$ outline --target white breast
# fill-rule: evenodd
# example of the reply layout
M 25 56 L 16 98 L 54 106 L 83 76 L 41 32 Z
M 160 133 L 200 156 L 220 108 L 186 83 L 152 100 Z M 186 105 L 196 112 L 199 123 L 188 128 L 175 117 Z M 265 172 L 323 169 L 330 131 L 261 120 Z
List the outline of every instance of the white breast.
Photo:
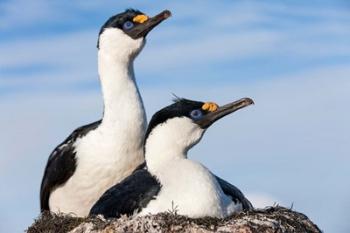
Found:
M 91 207 L 108 188 L 117 183 L 130 174 L 137 166 L 143 162 L 143 149 L 131 143 L 123 145 L 118 140 L 118 135 L 105 135 L 114 133 L 98 128 L 91 132 L 83 138 L 78 140 L 75 144 L 76 148 L 77 164 L 76 170 L 71 178 L 62 186 L 52 192 L 49 201 L 51 211 L 67 213 L 73 213 L 79 216 L 87 216 Z
M 185 215 L 195 218 L 207 216 L 222 218 L 242 209 L 241 204 L 237 205 L 227 196 L 223 192 L 216 180 L 209 171 L 209 170 L 200 164 L 186 159 L 179 159 L 165 164 L 161 172 L 155 174 L 160 181 L 162 186 L 161 190 L 154 201 L 153 199 L 140 213 L 140 215 L 153 214 L 168 211 L 175 207 L 178 214 Z

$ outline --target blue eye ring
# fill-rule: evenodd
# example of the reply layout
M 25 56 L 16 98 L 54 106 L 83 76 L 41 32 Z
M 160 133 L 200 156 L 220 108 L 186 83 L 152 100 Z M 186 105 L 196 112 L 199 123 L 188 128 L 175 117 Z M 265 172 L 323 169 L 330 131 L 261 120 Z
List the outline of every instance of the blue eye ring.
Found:
M 134 23 L 130 21 L 127 21 L 123 23 L 123 28 L 124 30 L 128 30 L 134 27 Z
M 201 119 L 203 115 L 203 112 L 199 109 L 194 109 L 196 110 L 192 110 L 190 113 L 191 118 L 195 120 Z

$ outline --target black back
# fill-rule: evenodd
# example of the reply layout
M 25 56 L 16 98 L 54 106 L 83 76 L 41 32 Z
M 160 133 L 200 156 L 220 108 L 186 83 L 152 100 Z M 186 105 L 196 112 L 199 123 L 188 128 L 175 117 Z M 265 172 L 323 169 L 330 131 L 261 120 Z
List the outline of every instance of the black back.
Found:
M 90 215 L 98 215 L 100 214 L 107 218 L 115 217 L 119 217 L 124 214 L 129 216 L 139 212 L 145 207 L 146 207 L 151 200 L 160 192 L 161 186 L 157 179 L 153 176 L 144 168 L 141 168 L 134 171 L 130 176 L 126 178 L 121 182 L 112 187 L 103 194 L 100 198 L 94 205 L 90 211 Z
M 80 127 L 73 132 L 66 140 L 56 147 L 49 157 L 45 170 L 41 185 L 40 194 L 40 205 L 41 211 L 49 210 L 49 198 L 52 191 L 56 188 L 62 185 L 74 174 L 76 167 L 76 161 L 74 144 L 77 139 L 86 135 L 88 132 L 97 128 L 102 121 L 98 121 L 87 125 Z

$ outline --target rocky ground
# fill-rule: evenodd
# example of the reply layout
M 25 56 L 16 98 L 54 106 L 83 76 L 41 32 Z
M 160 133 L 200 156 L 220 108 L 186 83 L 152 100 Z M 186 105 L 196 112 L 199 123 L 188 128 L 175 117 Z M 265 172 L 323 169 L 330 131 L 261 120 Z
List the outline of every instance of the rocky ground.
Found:
M 287 208 L 277 206 L 239 213 L 228 218 L 224 219 L 209 218 L 193 219 L 178 215 L 174 212 L 163 213 L 141 217 L 124 217 L 117 219 L 104 219 L 100 217 L 78 218 L 70 216 L 56 215 L 48 213 L 43 213 L 27 230 L 28 233 L 61 233 L 66 232 L 77 233 L 81 233 L 85 232 L 89 233 L 140 232 L 158 233 L 163 232 L 182 232 L 187 233 L 198 232 L 203 233 L 220 232 L 249 233 L 285 233 L 289 232 L 304 233 L 317 233 L 321 231 L 307 216 Z

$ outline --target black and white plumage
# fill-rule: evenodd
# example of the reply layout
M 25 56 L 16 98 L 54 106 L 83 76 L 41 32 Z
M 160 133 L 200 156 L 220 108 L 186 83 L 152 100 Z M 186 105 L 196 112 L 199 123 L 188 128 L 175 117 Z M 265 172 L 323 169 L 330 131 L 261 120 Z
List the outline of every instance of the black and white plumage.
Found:
M 187 159 L 187 151 L 199 141 L 207 128 L 214 122 L 224 116 L 253 103 L 251 99 L 245 98 L 218 108 L 214 106 L 211 110 L 207 110 L 208 103 L 193 101 L 182 99 L 156 113 L 152 118 L 148 127 L 145 140 L 145 150 L 146 166 L 133 172 L 130 176 L 106 191 L 90 211 L 91 216 L 101 214 L 106 217 L 118 217 L 123 214 L 131 215 L 136 214 L 140 215 L 153 214 L 170 210 L 174 204 L 180 214 L 192 217 L 202 217 L 209 216 L 222 218 L 241 210 L 253 208 L 251 203 L 247 200 L 239 189 L 214 175 L 205 167 L 199 163 Z
M 49 198 L 51 193 L 55 187 L 59 186 L 67 181 L 73 174 L 76 168 L 76 160 L 74 143 L 77 139 L 82 137 L 86 135 L 89 131 L 97 128 L 102 121 L 98 121 L 88 125 L 80 127 L 73 132 L 70 136 L 59 145 L 56 148 L 52 153 L 49 158 L 46 167 L 43 180 L 42 180 L 40 196 L 41 201 L 40 205 L 42 210 L 49 210 Z
M 161 189 L 161 185 L 155 176 L 154 176 L 148 171 L 146 167 L 134 170 L 133 174 L 123 180 L 123 181 L 109 189 L 99 200 L 93 207 L 91 211 L 92 215 L 102 214 L 105 218 L 118 217 L 124 214 L 129 215 L 129 216 L 139 212 L 152 200 L 154 200 Z M 219 177 L 215 176 L 216 179 L 224 193 L 232 199 L 235 204 L 241 203 L 243 210 L 248 210 L 253 208 L 250 202 L 238 188 Z
M 72 213 L 78 216 L 86 216 L 93 205 L 106 190 L 132 173 L 138 165 L 144 162 L 143 140 L 146 129 L 146 117 L 142 101 L 135 80 L 133 66 L 133 61 L 142 49 L 145 43 L 145 37 L 154 27 L 170 16 L 170 11 L 165 11 L 151 18 L 139 11 L 130 9 L 110 18 L 101 28 L 98 40 L 98 67 L 104 102 L 104 112 L 102 120 L 79 128 L 72 133 L 69 137 L 52 152 L 46 166 L 41 186 L 40 197 L 41 211 L 47 210 L 64 213 Z

